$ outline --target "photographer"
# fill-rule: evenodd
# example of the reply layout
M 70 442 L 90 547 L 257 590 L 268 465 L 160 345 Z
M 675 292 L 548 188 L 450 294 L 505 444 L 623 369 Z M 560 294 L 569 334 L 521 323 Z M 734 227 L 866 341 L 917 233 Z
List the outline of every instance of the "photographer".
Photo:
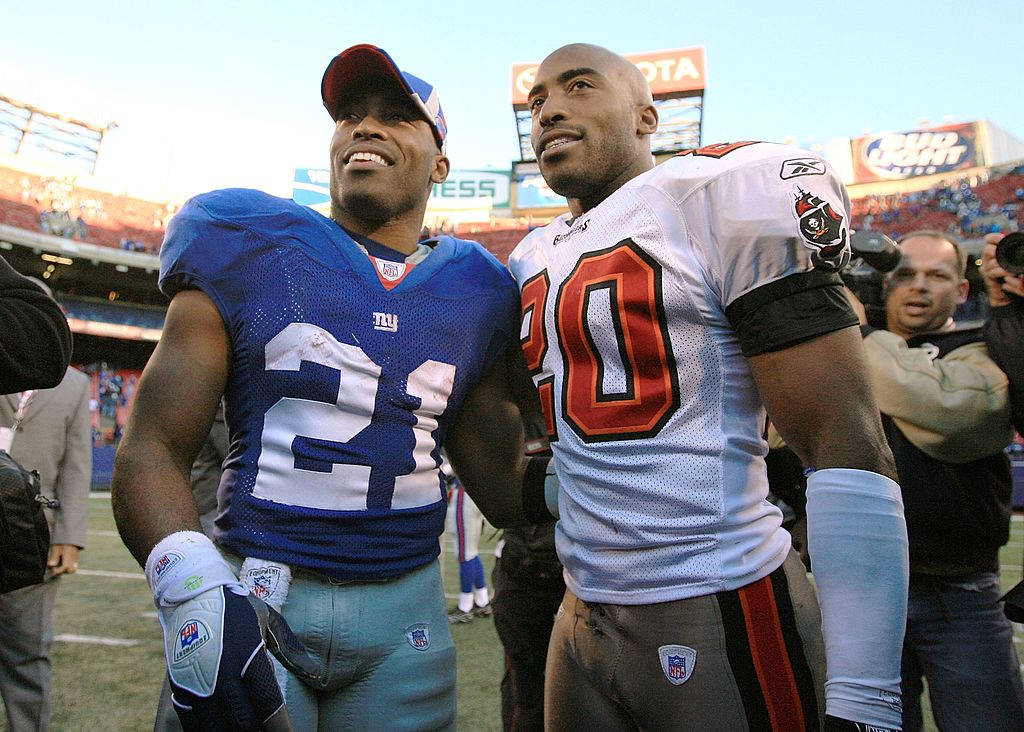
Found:
M 910 548 L 910 592 L 901 672 L 905 731 L 921 730 L 922 677 L 927 678 L 934 717 L 940 730 L 1024 730 L 1024 694 L 1011 625 L 1001 612 L 997 551 L 1008 540 L 1011 490 L 1009 463 L 1003 450 L 1011 436 L 1007 379 L 987 354 L 981 328 L 957 329 L 952 319 L 956 306 L 968 296 L 964 255 L 956 241 L 939 231 L 918 231 L 901 239 L 899 265 L 884 278 L 885 330 L 863 326 L 871 381 L 897 468 L 904 501 Z M 848 296 L 866 324 L 864 309 L 851 291 Z
M 1007 271 L 998 261 L 997 249 L 1006 235 L 998 233 L 986 235 L 980 271 L 984 279 L 991 309 L 991 320 L 986 324 L 985 338 L 991 357 L 1009 377 L 1013 420 L 1018 433 L 1024 434 L 1024 276 Z M 1003 244 L 1004 251 L 1008 242 Z
M 71 358 L 71 337 L 66 320 L 57 303 L 35 284 L 15 271 L 6 261 L 0 258 L 0 349 L 0 394 L 8 394 L 26 389 L 55 387 L 61 380 Z

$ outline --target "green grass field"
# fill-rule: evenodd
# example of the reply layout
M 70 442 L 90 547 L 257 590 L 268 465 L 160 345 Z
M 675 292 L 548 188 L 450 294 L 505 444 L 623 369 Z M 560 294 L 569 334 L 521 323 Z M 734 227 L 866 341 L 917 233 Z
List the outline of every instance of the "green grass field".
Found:
M 53 648 L 53 708 L 52 729 L 56 732 L 150 731 L 163 674 L 162 638 L 148 588 L 141 571 L 122 544 L 114 528 L 109 499 L 103 494 L 91 499 L 89 548 L 82 554 L 80 574 L 63 579 L 55 614 L 56 641 Z M 498 686 L 502 671 L 502 652 L 490 618 L 479 618 L 468 624 L 454 626 L 453 633 L 458 649 L 458 727 L 465 732 L 493 732 L 501 729 Z M 1011 540 L 1002 553 L 1004 589 L 1020 580 L 1024 522 L 1014 518 Z M 450 606 L 457 590 L 457 565 L 446 542 L 445 580 Z M 486 530 L 482 542 L 482 554 L 489 573 L 493 561 L 494 531 Z M 1017 639 L 1019 653 L 1024 637 L 1018 626 Z M 6 723 L 0 719 L 0 730 L 6 730 Z M 109 645 L 113 640 L 124 644 Z

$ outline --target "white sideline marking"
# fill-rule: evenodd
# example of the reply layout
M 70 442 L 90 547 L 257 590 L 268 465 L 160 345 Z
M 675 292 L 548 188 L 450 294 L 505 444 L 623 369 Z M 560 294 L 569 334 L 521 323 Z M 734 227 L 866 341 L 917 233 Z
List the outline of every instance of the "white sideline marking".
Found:
M 125 572 L 101 570 L 83 569 L 79 569 L 76 574 L 88 576 L 95 576 L 126 579 L 138 579 L 145 580 L 146 578 L 143 572 Z
M 120 538 L 118 531 L 109 530 L 89 529 L 87 534 L 91 535 L 107 537 Z
M 54 640 L 61 642 L 102 645 L 109 646 L 128 647 L 136 645 L 140 642 L 135 640 L 112 638 L 72 634 L 60 634 L 55 636 Z
M 109 491 L 92 491 L 88 494 L 90 499 L 105 499 L 109 500 L 111 495 Z

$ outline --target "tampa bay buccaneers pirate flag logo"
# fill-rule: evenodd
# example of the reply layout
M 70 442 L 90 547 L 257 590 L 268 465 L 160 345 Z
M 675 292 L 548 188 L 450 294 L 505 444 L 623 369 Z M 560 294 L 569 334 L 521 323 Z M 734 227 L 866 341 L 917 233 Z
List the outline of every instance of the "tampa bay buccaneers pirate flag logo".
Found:
M 850 261 L 851 253 L 848 243 L 848 232 L 843 216 L 833 210 L 830 204 L 812 193 L 799 189 L 799 193 L 796 197 L 794 212 L 798 220 L 801 234 L 811 253 L 811 259 L 814 267 L 834 271 L 840 270 Z

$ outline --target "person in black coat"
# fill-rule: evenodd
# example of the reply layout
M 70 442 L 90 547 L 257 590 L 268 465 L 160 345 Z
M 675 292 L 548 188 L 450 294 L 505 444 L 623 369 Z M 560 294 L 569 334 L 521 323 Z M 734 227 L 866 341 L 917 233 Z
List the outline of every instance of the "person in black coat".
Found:
M 0 394 L 7 394 L 29 389 L 55 387 L 62 379 L 71 357 L 72 346 L 71 335 L 66 319 L 57 302 L 29 279 L 19 274 L 4 260 L 0 257 Z

